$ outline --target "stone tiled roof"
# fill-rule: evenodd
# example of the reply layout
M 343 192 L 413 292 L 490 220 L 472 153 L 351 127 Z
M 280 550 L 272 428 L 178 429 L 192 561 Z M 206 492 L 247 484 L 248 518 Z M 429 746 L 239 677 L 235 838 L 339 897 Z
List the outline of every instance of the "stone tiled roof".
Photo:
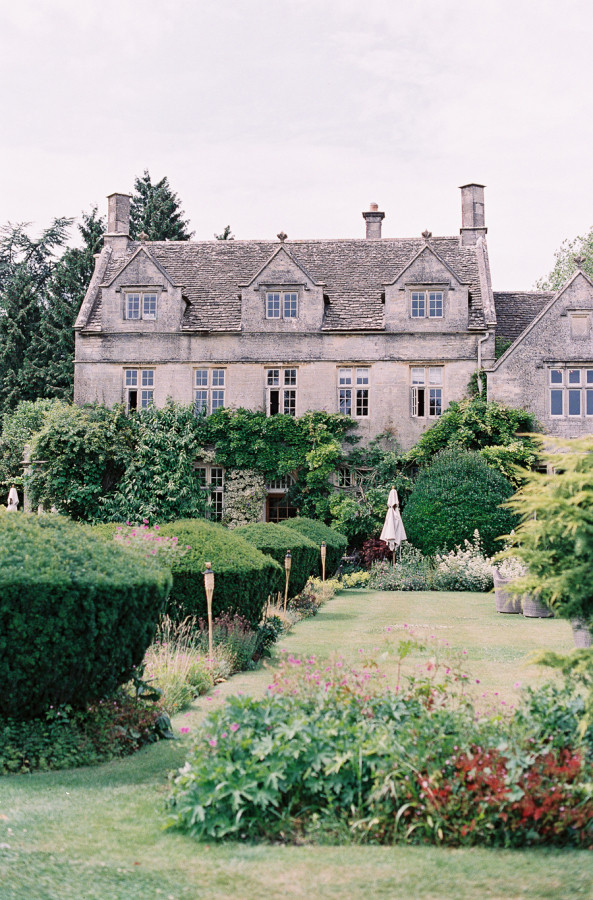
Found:
M 382 299 L 385 284 L 393 281 L 425 245 L 423 238 L 412 239 L 287 241 L 284 246 L 315 281 L 324 284 L 324 292 L 329 300 L 326 305 L 323 329 L 332 331 L 379 330 L 384 329 L 384 307 Z M 189 302 L 182 324 L 185 330 L 238 331 L 241 327 L 241 286 L 249 282 L 278 248 L 278 241 L 214 241 L 201 242 L 147 242 L 144 247 L 167 272 L 174 283 L 183 287 L 183 293 Z M 476 251 L 475 247 L 461 247 L 459 237 L 434 237 L 429 244 L 461 281 L 470 285 L 469 328 L 483 328 L 485 323 Z M 133 241 L 124 260 L 111 258 L 102 283 L 108 283 L 141 245 Z M 100 321 L 99 299 L 86 323 L 88 328 Z
M 550 300 L 555 296 L 554 292 L 546 291 L 518 292 L 494 292 L 494 297 L 497 321 L 496 336 L 505 342 L 514 342 L 525 329 L 536 317 Z

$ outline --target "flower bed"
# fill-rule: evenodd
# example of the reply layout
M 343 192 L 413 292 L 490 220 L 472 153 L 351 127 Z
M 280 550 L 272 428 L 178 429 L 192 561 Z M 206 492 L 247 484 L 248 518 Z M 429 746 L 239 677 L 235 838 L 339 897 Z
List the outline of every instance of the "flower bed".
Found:
M 593 848 L 593 798 L 590 791 L 591 729 L 580 739 L 578 701 L 570 684 L 555 693 L 547 688 L 529 692 L 517 712 L 480 717 L 464 695 L 467 681 L 458 658 L 447 660 L 430 647 L 425 675 L 390 690 L 373 658 L 351 668 L 340 656 L 327 663 L 312 656 L 303 658 L 288 656 L 272 678 L 264 698 L 234 697 L 207 719 L 196 738 L 187 763 L 175 777 L 169 798 L 169 825 L 201 840 L 226 839 L 353 842 L 509 846 L 553 845 Z M 397 647 L 400 660 L 417 644 L 409 637 Z M 563 725 L 550 731 L 552 720 Z

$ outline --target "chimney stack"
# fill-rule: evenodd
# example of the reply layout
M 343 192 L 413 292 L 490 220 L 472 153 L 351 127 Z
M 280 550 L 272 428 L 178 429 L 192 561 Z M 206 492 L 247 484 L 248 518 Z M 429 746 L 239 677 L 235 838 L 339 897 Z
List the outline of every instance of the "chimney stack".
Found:
M 484 204 L 484 185 L 473 183 L 460 186 L 462 205 L 462 226 L 460 230 L 462 246 L 471 246 L 476 244 L 478 237 L 486 235 Z
M 366 239 L 375 240 L 381 239 L 382 222 L 386 213 L 378 211 L 378 203 L 371 203 L 368 212 L 363 212 L 362 215 L 366 222 Z
M 108 222 L 107 231 L 104 237 L 105 244 L 111 246 L 114 252 L 118 255 L 126 250 L 130 239 L 129 234 L 130 204 L 131 194 L 112 193 L 108 198 Z

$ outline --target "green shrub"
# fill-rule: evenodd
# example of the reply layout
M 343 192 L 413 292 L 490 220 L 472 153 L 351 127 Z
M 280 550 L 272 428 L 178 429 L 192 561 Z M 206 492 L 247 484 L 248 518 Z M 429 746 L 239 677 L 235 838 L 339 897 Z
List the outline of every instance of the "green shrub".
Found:
M 336 571 L 347 548 L 347 540 L 345 536 L 317 520 L 299 517 L 286 520 L 284 524 L 310 539 L 320 548 L 322 541 L 325 541 L 327 549 L 326 554 L 326 576 L 329 577 Z M 319 554 L 317 570 L 310 574 L 321 574 L 321 560 Z
M 519 520 L 509 509 L 501 509 L 500 505 L 513 495 L 514 488 L 506 477 L 486 464 L 479 453 L 460 450 L 445 450 L 437 455 L 432 465 L 420 471 L 402 516 L 409 541 L 427 555 L 444 550 L 451 550 L 467 541 L 471 541 L 475 530 L 479 531 L 485 555 L 490 556 L 502 548 L 497 538 L 510 532 Z
M 41 516 L 3 512 L 0 518 L 0 715 L 20 719 L 32 718 L 64 703 L 81 709 L 91 701 L 106 697 L 130 678 L 135 667 L 141 663 L 169 593 L 172 577 L 161 567 L 91 534 L 89 530 L 57 515 Z
M 415 648 L 431 654 L 425 667 L 390 691 L 376 659 L 360 660 L 352 668 L 340 657 L 331 661 L 288 656 L 274 672 L 264 698 L 233 697 L 211 714 L 198 731 L 187 762 L 174 779 L 169 797 L 169 825 L 202 841 L 229 839 L 343 842 L 381 844 L 397 843 L 513 847 L 539 845 L 591 847 L 593 839 L 593 802 L 590 785 L 590 761 L 579 740 L 574 690 L 529 696 L 524 712 L 479 716 L 462 691 L 468 676 L 458 668 L 459 657 L 447 656 L 432 642 Z M 407 638 L 399 645 L 399 662 L 412 650 L 414 639 Z M 548 724 L 558 724 L 561 729 L 551 740 Z M 554 708 L 555 698 L 563 705 L 560 715 Z
M 142 746 L 166 736 L 164 732 L 170 724 L 161 707 L 121 690 L 108 699 L 98 701 L 87 709 L 77 711 L 68 706 L 49 709 L 43 716 L 30 720 L 0 719 L 0 775 L 26 773 L 37 770 L 62 769 L 91 765 L 133 753 Z
M 169 607 L 169 615 L 179 621 L 188 616 L 207 618 L 207 608 L 203 575 L 206 561 L 211 562 L 215 577 L 213 600 L 213 615 L 217 616 L 225 612 L 242 614 L 254 628 L 259 624 L 269 594 L 276 590 L 282 582 L 282 573 L 277 563 L 257 550 L 252 543 L 241 538 L 238 529 L 231 531 L 218 524 L 199 519 L 190 519 L 168 523 L 160 529 L 162 536 L 177 536 L 180 544 L 190 548 L 184 556 L 174 560 L 172 565 L 173 585 Z
M 13 411 L 5 414 L 2 420 L 0 439 L 0 483 L 8 487 L 13 483 L 22 487 L 23 475 L 23 460 L 25 452 L 25 446 L 30 443 L 34 434 L 42 428 L 46 414 L 52 407 L 56 401 L 45 399 L 40 399 L 35 401 L 21 401 Z
M 291 552 L 291 567 L 289 583 L 289 596 L 293 596 L 302 591 L 310 575 L 314 572 L 319 561 L 319 547 L 311 540 L 294 529 L 271 523 L 257 523 L 244 526 L 234 530 L 233 534 L 239 535 L 252 544 L 263 553 L 272 557 L 284 569 L 284 562 L 287 551 Z M 284 575 L 277 583 L 276 590 L 284 590 Z
M 387 560 L 380 560 L 372 564 L 368 585 L 372 590 L 392 591 L 424 591 L 432 589 L 433 583 L 433 573 L 431 560 L 423 557 L 422 552 L 406 542 L 402 546 L 395 566 Z

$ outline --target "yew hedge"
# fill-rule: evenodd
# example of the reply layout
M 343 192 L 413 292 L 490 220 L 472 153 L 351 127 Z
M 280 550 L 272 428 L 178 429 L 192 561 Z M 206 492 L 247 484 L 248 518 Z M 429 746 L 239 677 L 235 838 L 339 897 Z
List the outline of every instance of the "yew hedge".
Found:
M 180 544 L 186 548 L 185 554 L 172 562 L 173 587 L 169 607 L 169 614 L 178 620 L 188 616 L 207 617 L 207 607 L 203 575 L 206 562 L 211 562 L 215 577 L 215 585 L 213 597 L 213 613 L 215 617 L 225 612 L 237 613 L 245 617 L 253 627 L 257 627 L 261 619 L 268 595 L 277 589 L 282 582 L 282 571 L 275 561 L 257 550 L 252 544 L 238 534 L 242 529 L 229 530 L 221 525 L 201 519 L 186 519 L 169 523 L 161 527 L 160 532 L 163 536 L 177 536 Z
M 64 703 L 81 710 L 91 702 L 107 697 L 128 680 L 141 662 L 154 634 L 158 618 L 164 608 L 171 585 L 171 575 L 155 562 L 131 553 L 58 515 L 41 516 L 3 512 L 0 519 L 0 716 L 28 720 Z
M 271 523 L 254 523 L 235 529 L 233 533 L 242 537 L 263 553 L 272 557 L 284 570 L 284 564 L 286 553 L 291 551 L 291 567 L 289 583 L 289 596 L 293 596 L 301 592 L 309 577 L 318 570 L 319 562 L 319 546 L 311 540 L 294 529 L 282 525 Z M 276 590 L 284 589 L 284 574 L 277 583 Z

